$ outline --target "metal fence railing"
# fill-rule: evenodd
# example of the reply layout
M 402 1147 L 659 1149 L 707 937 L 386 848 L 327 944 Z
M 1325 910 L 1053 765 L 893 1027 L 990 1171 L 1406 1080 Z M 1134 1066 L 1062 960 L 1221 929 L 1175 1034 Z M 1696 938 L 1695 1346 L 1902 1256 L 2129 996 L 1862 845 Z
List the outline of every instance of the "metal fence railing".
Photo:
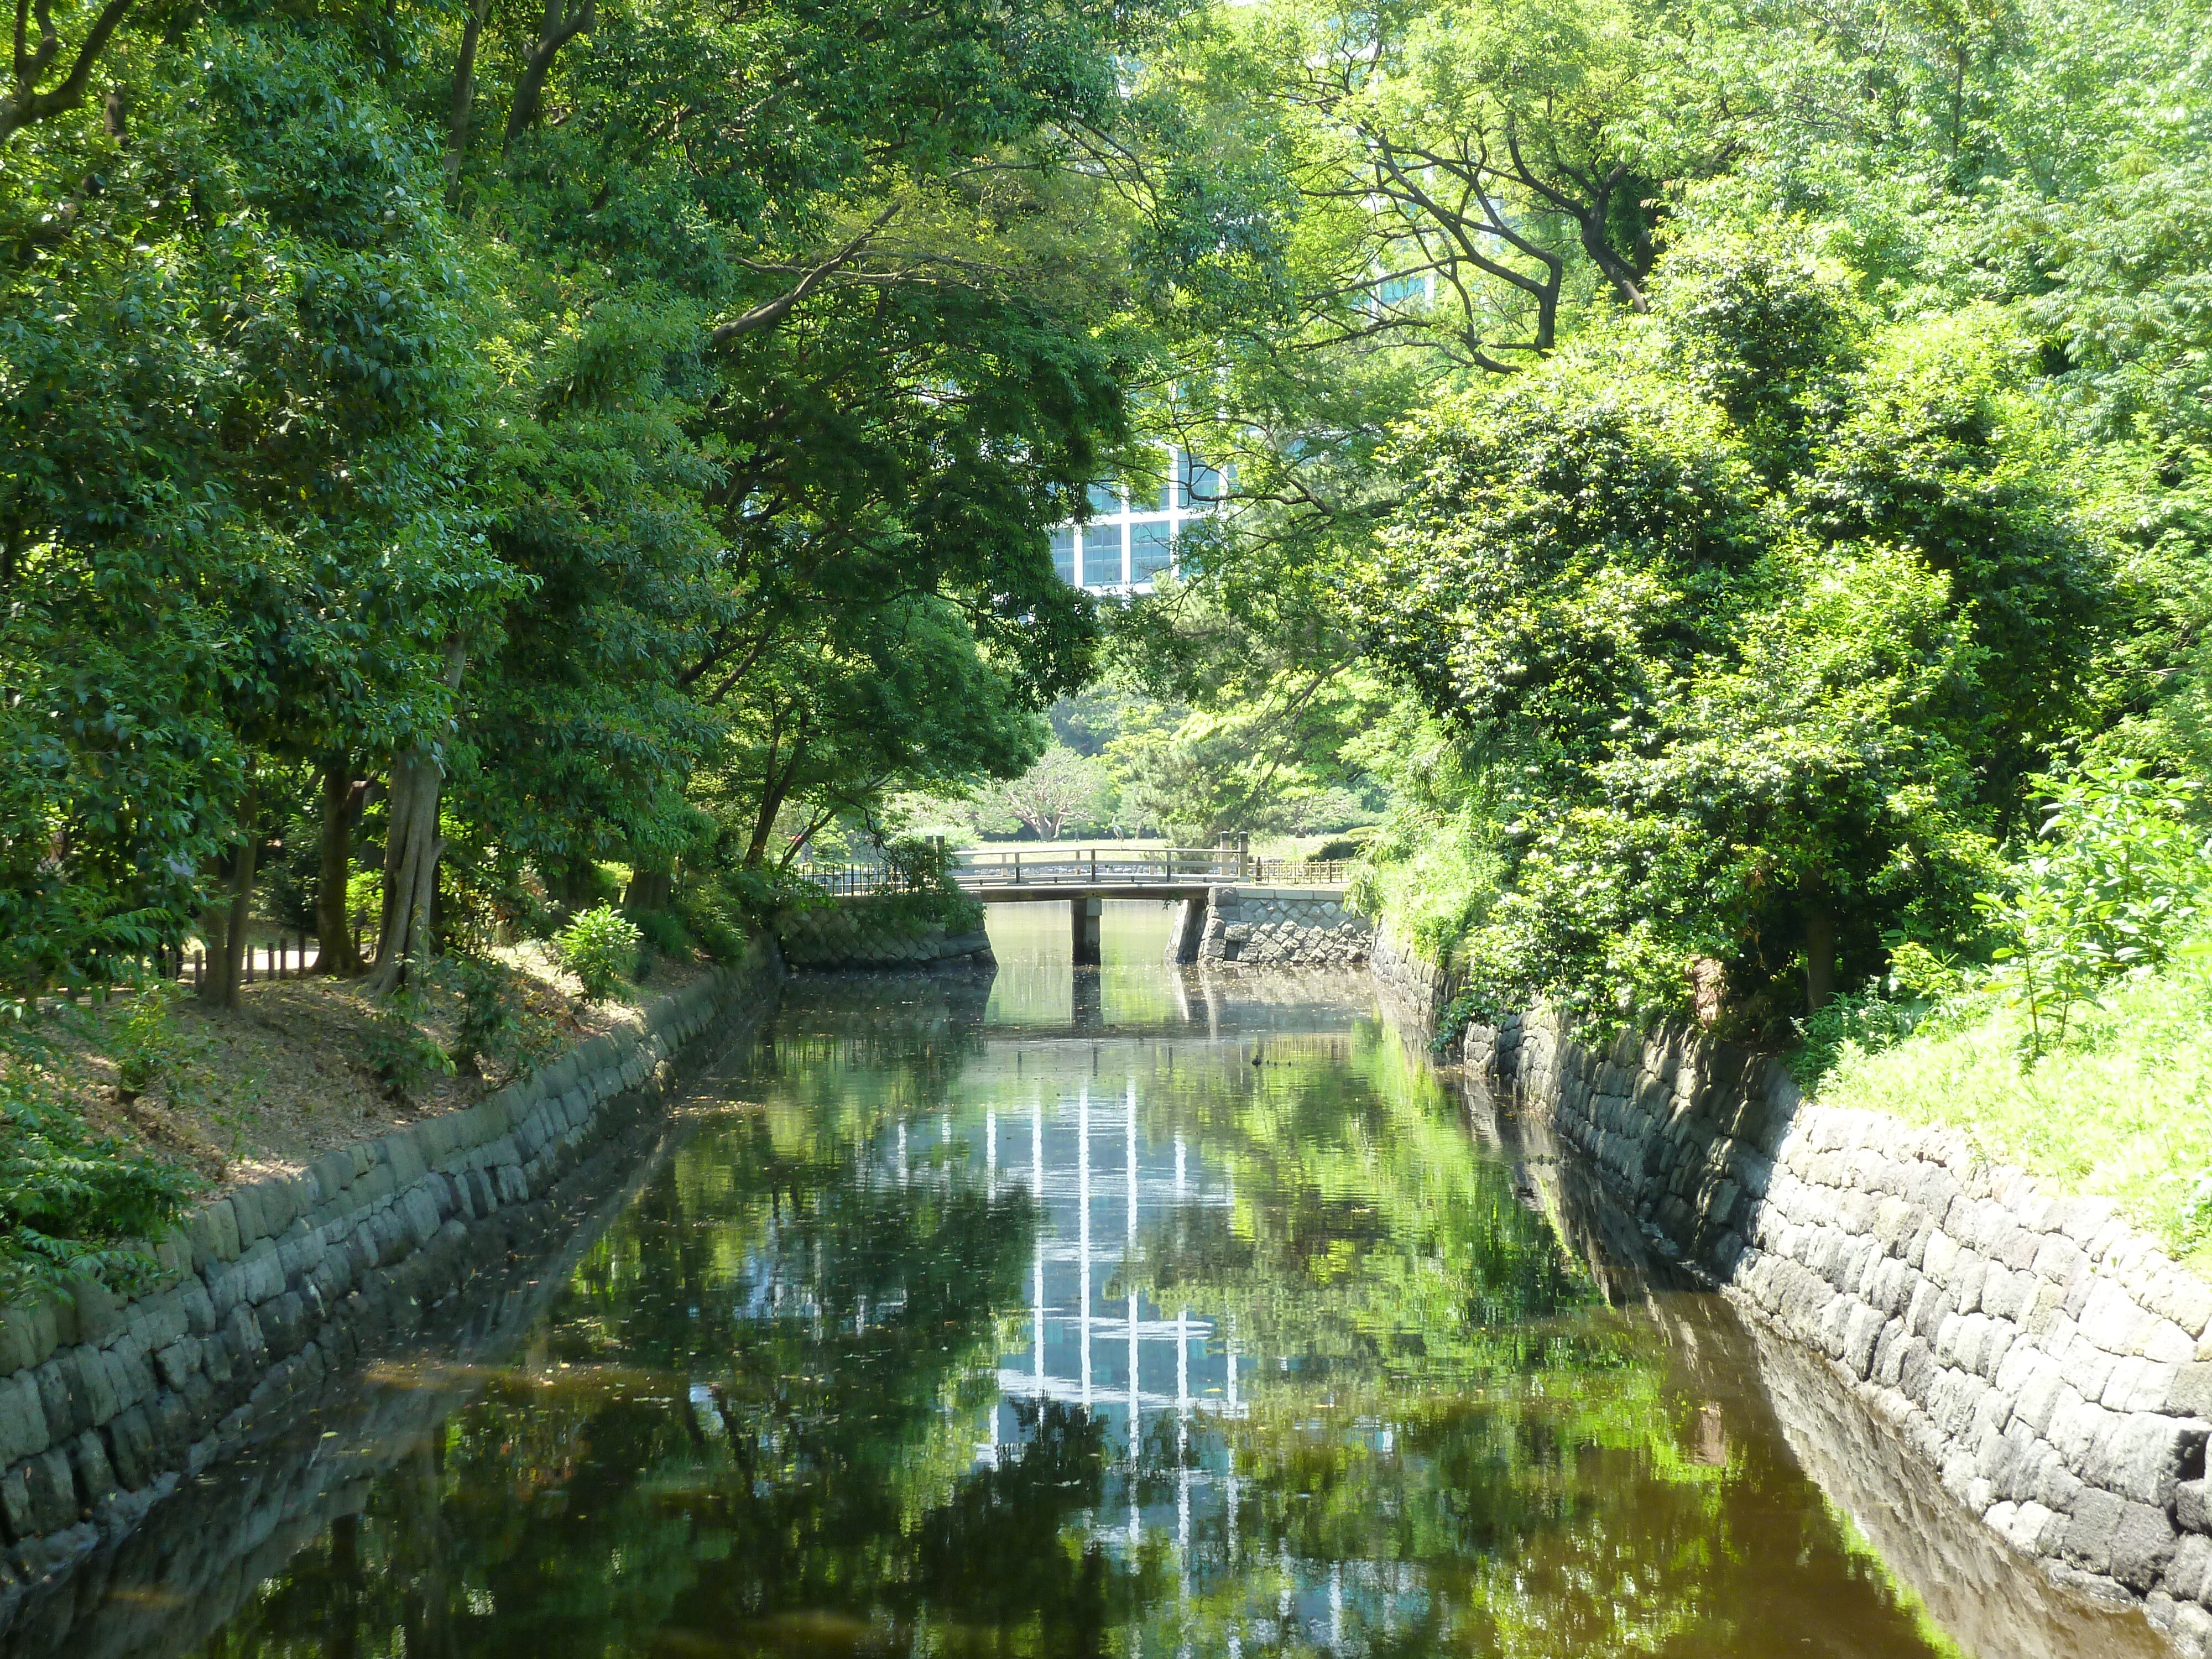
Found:
M 297 933 L 252 941 L 241 951 L 241 982 L 314 977 L 320 953 L 319 942 L 313 934 Z M 155 977 L 176 981 L 198 988 L 210 971 L 209 952 L 205 942 L 194 940 L 181 947 L 164 947 L 145 959 L 148 969 Z M 357 926 L 355 931 L 355 956 L 359 958 L 364 941 L 364 931 Z
M 1346 880 L 1349 861 L 1266 859 L 1231 848 L 1057 848 L 1044 843 L 956 854 L 951 875 L 962 888 L 981 890 L 1021 886 L 1139 886 L 1212 882 L 1287 885 L 1334 885 Z M 815 866 L 800 872 L 832 896 L 859 896 L 896 888 L 901 883 L 878 865 Z

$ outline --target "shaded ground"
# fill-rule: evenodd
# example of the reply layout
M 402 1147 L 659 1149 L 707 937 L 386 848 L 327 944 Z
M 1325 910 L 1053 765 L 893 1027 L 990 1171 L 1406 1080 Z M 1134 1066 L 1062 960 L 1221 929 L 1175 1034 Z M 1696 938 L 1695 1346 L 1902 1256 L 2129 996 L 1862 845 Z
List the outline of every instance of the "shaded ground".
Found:
M 64 1012 L 0 1048 L 0 1078 L 35 1071 L 48 1091 L 64 1096 L 96 1130 L 122 1137 L 225 1185 L 300 1169 L 323 1152 L 473 1103 L 511 1080 L 525 1060 L 428 1077 L 413 1096 L 395 1099 L 374 1070 L 374 1030 L 386 1007 L 354 981 L 266 980 L 243 988 L 236 1011 L 210 1007 L 189 994 L 174 995 L 167 1018 L 151 1024 L 165 1061 L 140 1092 L 125 1087 L 120 1058 L 143 1045 L 149 1024 L 140 994 L 126 994 Z M 554 965 L 542 945 L 528 944 L 494 953 L 511 971 L 522 1049 L 541 1064 L 593 1036 L 642 1022 L 641 1004 L 678 988 L 708 970 L 708 963 L 661 958 L 630 1001 L 579 1006 L 574 979 Z M 441 1049 L 451 1048 L 463 1000 L 451 988 L 427 985 L 415 1013 L 415 1030 Z

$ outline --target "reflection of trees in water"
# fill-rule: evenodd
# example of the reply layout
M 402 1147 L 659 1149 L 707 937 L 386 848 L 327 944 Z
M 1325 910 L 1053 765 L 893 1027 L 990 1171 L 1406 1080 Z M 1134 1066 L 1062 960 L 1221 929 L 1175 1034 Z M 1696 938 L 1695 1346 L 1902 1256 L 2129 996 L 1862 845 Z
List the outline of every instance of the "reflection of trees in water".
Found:
M 216 1642 L 219 1653 L 260 1654 L 300 1647 L 392 1656 L 671 1654 L 896 1649 L 968 1618 L 1054 1632 L 1035 1652 L 1091 1652 L 1129 1615 L 1128 1577 L 1097 1549 L 1057 1543 L 1068 1518 L 1095 1500 L 1109 1462 L 1099 1425 L 1048 1407 L 995 1469 L 971 1474 L 976 1414 L 994 1395 L 988 1381 L 998 1307 L 1016 1302 L 1034 1219 L 1025 1194 L 994 1198 L 972 1180 L 892 1184 L 872 1177 L 849 1143 L 781 1150 L 764 1121 L 719 1126 L 671 1161 L 586 1265 L 528 1355 L 404 1468 L 374 1483 L 359 1525 L 337 1528 L 295 1561 Z
M 1242 1418 L 1207 1419 L 1195 1447 L 1170 1424 L 1154 1425 L 1132 1475 L 1139 1503 L 1165 1504 L 1194 1462 L 1220 1470 L 1225 1506 L 1198 1535 L 1176 1597 L 1148 1608 L 1139 1647 L 1225 1653 L 1232 1632 L 1243 1647 L 1561 1656 L 1674 1651 L 1760 1656 L 1775 1650 L 1748 1613 L 1793 1595 L 1807 1611 L 1793 1630 L 1820 1629 L 1824 1600 L 1850 1610 L 1870 1653 L 1909 1655 L 1933 1650 L 1796 1476 L 1771 1431 L 1739 1443 L 1705 1389 L 1682 1385 L 1687 1328 L 1614 1310 L 1544 1216 L 1521 1202 L 1509 1164 L 1474 1154 L 1455 1103 L 1388 1030 L 1370 1024 L 1327 1039 L 1271 1040 L 1179 1103 L 1185 1133 L 1196 1115 L 1209 1161 L 1234 1176 L 1237 1210 L 1188 1206 L 1150 1226 L 1121 1285 L 1233 1327 L 1261 1359 Z
M 1243 1415 L 1153 1413 L 1133 1458 L 1105 1422 L 1057 1402 L 1016 1407 L 1018 1431 L 977 1466 L 1006 1312 L 1021 1309 L 1037 1215 L 1029 1194 L 952 1157 L 886 1164 L 887 1123 L 939 1108 L 963 1062 L 938 1032 L 786 1038 L 763 1079 L 763 1109 L 709 1123 L 672 1158 L 584 1263 L 527 1355 L 405 1468 L 374 1483 L 359 1525 L 320 1540 L 216 1642 L 219 1653 L 592 1659 L 619 1652 L 687 1659 L 792 1652 L 1054 1655 L 1340 1650 L 1379 1655 L 1764 1654 L 1776 1650 L 1753 1611 L 1786 1606 L 1795 1632 L 1848 1611 L 1857 1653 L 1930 1652 L 1795 1477 L 1773 1435 L 1697 1368 L 1729 1350 L 1709 1329 L 1614 1310 L 1497 1163 L 1473 1152 L 1451 1103 L 1384 1030 L 1367 1025 L 1346 1036 L 1189 1052 L 1145 1110 L 1236 1182 L 1236 1211 L 1194 1205 L 1152 1222 L 1123 1279 L 1157 1303 L 1235 1321 L 1248 1370 Z M 1121 1528 L 1132 1507 L 1169 1514 L 1190 1514 L 1180 1553 L 1173 1524 Z

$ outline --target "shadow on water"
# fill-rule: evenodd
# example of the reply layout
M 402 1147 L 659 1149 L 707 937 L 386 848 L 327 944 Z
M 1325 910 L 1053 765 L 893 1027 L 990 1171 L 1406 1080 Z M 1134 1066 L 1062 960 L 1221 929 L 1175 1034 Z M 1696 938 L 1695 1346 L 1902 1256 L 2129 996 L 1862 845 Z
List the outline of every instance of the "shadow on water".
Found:
M 1048 921 L 1000 940 L 999 975 L 808 977 L 745 1061 L 704 1090 L 688 1129 L 493 1340 L 387 1371 L 282 1445 L 171 1503 L 11 1650 L 109 1656 L 605 1656 L 1255 1654 L 1566 1656 L 2081 1656 L 2133 1653 L 2142 1625 L 2104 1622 L 1996 1570 L 1905 1497 L 1856 1409 L 1813 1365 L 1781 1364 L 1720 1299 L 1671 1281 L 1597 1194 L 1506 1121 L 1473 1116 L 1379 1018 L 1363 981 L 1177 972 L 1109 916 L 1109 966 L 1083 979 L 1048 955 Z

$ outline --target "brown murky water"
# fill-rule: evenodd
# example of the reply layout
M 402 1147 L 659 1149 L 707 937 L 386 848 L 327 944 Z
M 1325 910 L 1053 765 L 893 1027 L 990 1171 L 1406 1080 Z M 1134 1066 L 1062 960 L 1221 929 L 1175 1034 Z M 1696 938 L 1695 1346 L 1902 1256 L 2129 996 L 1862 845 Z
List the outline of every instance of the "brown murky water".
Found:
M 732 1659 L 757 1655 L 1491 1656 L 2093 1656 L 2158 1651 L 2139 1619 L 2104 1619 L 2053 1595 L 1915 1497 L 1850 1404 L 1811 1368 L 1780 1369 L 1719 1298 L 1656 1283 L 1568 1170 L 1537 1178 L 1406 1050 L 1358 979 L 1202 977 L 1157 966 L 1164 913 L 1133 905 L 1109 913 L 1107 969 L 1075 975 L 1057 908 L 995 913 L 998 978 L 825 979 L 797 983 L 759 1046 L 705 1091 L 705 1109 L 517 1329 L 485 1353 L 426 1355 L 268 1455 L 165 1506 L 144 1539 L 12 1639 L 17 1652 L 341 1656 Z

